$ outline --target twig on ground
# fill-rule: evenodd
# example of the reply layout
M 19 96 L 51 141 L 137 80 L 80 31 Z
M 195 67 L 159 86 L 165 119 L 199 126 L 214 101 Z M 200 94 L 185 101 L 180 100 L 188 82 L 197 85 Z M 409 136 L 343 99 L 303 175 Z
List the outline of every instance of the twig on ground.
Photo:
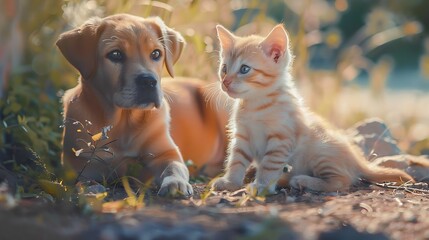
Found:
M 429 196 L 429 189 L 427 189 L 415 188 L 416 184 L 404 184 L 399 186 L 383 183 L 372 183 L 375 185 L 379 187 L 390 189 L 398 190 L 402 190 L 408 192 L 412 194 L 424 196 Z

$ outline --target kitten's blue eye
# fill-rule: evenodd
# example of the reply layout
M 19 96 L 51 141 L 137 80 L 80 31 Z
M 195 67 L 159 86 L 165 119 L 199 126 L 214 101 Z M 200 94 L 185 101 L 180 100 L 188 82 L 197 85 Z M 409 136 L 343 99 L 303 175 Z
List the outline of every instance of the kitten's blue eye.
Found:
M 227 73 L 227 69 L 226 64 L 223 64 L 221 70 L 222 74 L 226 74 Z
M 251 68 L 248 66 L 244 64 L 240 67 L 239 73 L 243 74 L 247 74 L 250 70 Z

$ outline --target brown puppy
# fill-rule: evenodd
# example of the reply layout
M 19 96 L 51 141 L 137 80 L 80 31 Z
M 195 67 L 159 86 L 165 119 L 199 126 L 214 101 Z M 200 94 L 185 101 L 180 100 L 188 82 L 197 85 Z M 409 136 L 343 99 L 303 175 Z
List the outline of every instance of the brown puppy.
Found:
M 179 33 L 169 28 L 158 18 L 142 18 L 125 14 L 120 14 L 100 19 L 96 18 L 88 21 L 80 27 L 62 34 L 56 44 L 65 57 L 81 74 L 79 84 L 74 88 L 67 91 L 63 97 L 65 126 L 64 130 L 62 162 L 72 166 L 78 174 L 78 180 L 92 179 L 99 181 L 115 179 L 122 176 L 131 174 L 145 180 L 153 175 L 160 186 L 159 194 L 192 194 L 192 186 L 188 183 L 189 173 L 178 148 L 169 133 L 170 122 L 169 107 L 161 89 L 161 74 L 164 63 L 170 75 L 173 76 L 173 64 L 178 60 L 185 42 Z M 192 96 L 200 96 L 201 83 L 169 80 L 163 87 L 170 88 L 173 116 L 173 135 L 188 158 L 198 158 L 198 163 L 215 162 L 221 167 L 225 142 L 223 127 L 226 117 L 218 118 L 209 105 L 203 106 L 194 103 Z M 200 147 L 201 141 L 208 141 L 210 149 Z M 99 132 L 104 128 L 102 138 L 90 135 Z M 199 117 L 202 113 L 206 113 L 208 121 Z M 200 131 L 194 134 L 193 129 Z
M 170 131 L 174 141 L 178 146 L 185 160 L 192 160 L 194 164 L 190 169 L 192 175 L 203 174 L 212 177 L 216 176 L 222 172 L 227 143 L 226 131 L 225 127 L 228 121 L 228 116 L 229 110 L 227 106 L 221 104 L 229 100 L 220 95 L 215 98 L 208 98 L 210 93 L 207 88 L 207 84 L 197 79 L 183 78 L 177 77 L 173 79 L 163 79 L 163 84 L 171 110 L 171 126 Z

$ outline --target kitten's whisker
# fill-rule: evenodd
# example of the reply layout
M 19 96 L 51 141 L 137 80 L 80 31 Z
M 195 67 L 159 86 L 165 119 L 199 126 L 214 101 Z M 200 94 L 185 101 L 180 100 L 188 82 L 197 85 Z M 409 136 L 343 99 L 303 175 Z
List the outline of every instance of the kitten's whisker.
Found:
M 388 129 L 386 125 L 386 128 L 377 138 L 372 145 L 371 149 L 368 154 L 367 159 L 368 160 L 375 160 L 370 157 L 374 154 L 375 154 L 375 158 L 377 158 L 377 154 L 375 153 L 375 149 L 376 147 L 383 137 L 383 135 L 389 131 L 389 127 Z
M 177 95 L 178 94 L 178 90 L 170 89 L 168 89 L 164 88 L 163 90 L 164 96 L 168 103 L 173 103 L 173 96 Z
M 207 104 L 213 104 L 213 106 L 218 111 L 222 109 L 222 104 L 224 108 L 228 105 L 224 103 L 227 102 L 227 98 L 224 93 L 220 90 L 219 83 L 220 82 L 213 82 L 204 87 L 205 88 L 204 90 L 207 96 L 205 100 Z M 221 101 L 222 101 L 223 100 L 224 102 L 223 105 Z

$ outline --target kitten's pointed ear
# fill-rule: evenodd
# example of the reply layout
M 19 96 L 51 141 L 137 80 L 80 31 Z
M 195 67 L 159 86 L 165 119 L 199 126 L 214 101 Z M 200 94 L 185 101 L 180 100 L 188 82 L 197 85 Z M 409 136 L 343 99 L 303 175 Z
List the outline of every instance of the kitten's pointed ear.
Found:
M 234 40 L 234 35 L 224 27 L 221 25 L 217 25 L 216 28 L 217 32 L 217 36 L 220 42 L 221 47 L 224 51 L 229 49 L 232 47 Z
M 286 31 L 282 24 L 277 24 L 279 25 L 275 26 L 265 39 L 260 43 L 261 47 L 265 54 L 275 62 L 277 63 L 281 57 L 283 57 L 286 53 L 287 50 L 288 52 L 289 39 Z

